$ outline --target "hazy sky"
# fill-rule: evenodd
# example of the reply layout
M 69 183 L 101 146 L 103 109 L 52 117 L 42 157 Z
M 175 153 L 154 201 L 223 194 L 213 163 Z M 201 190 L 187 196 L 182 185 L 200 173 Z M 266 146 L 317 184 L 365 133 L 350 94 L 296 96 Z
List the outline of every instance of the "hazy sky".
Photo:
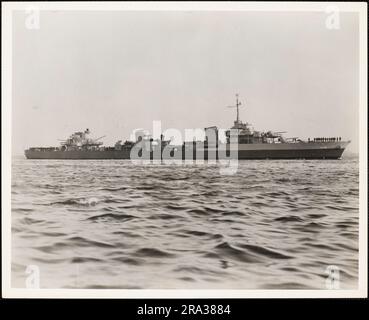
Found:
M 127 140 L 134 128 L 151 129 L 153 120 L 161 120 L 164 128 L 202 128 L 215 125 L 221 128 L 229 128 L 235 118 L 235 110 L 227 109 L 227 105 L 234 104 L 235 93 L 239 93 L 243 106 L 240 111 L 241 119 L 252 124 L 256 130 L 287 131 L 286 137 L 340 137 L 353 140 L 348 150 L 358 152 L 359 53 L 358 14 L 352 13 L 340 13 L 340 30 L 326 29 L 327 13 L 271 12 L 134 12 L 42 11 L 40 17 L 40 30 L 30 30 L 25 27 L 26 12 L 16 12 L 13 18 L 13 85 L 12 128 L 13 153 L 19 154 L 31 146 L 54 146 L 74 132 L 90 128 L 93 137 L 105 136 L 105 145 L 112 145 L 118 140 Z

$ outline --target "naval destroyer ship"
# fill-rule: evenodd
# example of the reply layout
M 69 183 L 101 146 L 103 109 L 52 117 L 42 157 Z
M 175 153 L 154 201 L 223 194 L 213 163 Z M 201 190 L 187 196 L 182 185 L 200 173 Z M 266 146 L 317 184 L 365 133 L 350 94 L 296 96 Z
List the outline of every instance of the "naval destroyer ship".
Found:
M 236 94 L 236 104 L 230 107 L 236 108 L 237 116 L 233 126 L 225 132 L 226 142 L 220 142 L 218 127 L 211 127 L 205 128 L 205 132 L 212 132 L 214 139 L 211 140 L 206 136 L 204 141 L 195 141 L 185 142 L 181 145 L 171 145 L 171 140 L 165 140 L 163 135 L 157 140 L 148 135 L 139 135 L 135 141 L 117 141 L 115 145 L 109 147 L 103 146 L 103 142 L 99 141 L 102 137 L 95 139 L 89 138 L 90 130 L 73 133 L 68 139 L 62 141 L 59 147 L 32 147 L 24 151 L 27 159 L 141 159 L 176 159 L 180 160 L 215 159 L 277 159 L 340 159 L 346 147 L 351 141 L 341 141 L 341 137 L 319 137 L 303 140 L 296 138 L 284 138 L 282 134 L 286 132 L 259 131 L 253 130 L 249 123 L 242 122 L 239 118 L 239 108 L 242 104 Z

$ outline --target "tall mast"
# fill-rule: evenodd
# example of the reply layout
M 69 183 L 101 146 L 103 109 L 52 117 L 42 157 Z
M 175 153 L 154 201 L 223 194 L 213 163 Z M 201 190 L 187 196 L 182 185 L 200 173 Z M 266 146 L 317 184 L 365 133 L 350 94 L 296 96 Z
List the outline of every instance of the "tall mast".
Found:
M 236 105 L 230 106 L 227 107 L 230 108 L 236 108 L 237 114 L 236 122 L 238 125 L 239 121 L 239 107 L 241 106 L 241 102 L 239 100 L 239 94 L 236 94 Z
M 236 94 L 236 100 L 237 116 L 237 123 L 239 123 L 239 107 L 241 104 L 241 102 L 239 102 L 239 94 Z

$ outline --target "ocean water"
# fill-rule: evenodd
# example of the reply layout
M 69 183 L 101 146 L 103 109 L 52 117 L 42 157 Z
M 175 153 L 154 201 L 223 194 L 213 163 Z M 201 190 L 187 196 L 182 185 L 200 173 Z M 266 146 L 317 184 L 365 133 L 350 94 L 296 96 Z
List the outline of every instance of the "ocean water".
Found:
M 332 160 L 240 161 L 236 175 L 220 175 L 219 165 L 166 165 L 155 164 L 139 166 L 123 160 L 77 161 L 53 160 L 29 160 L 14 158 L 12 166 L 12 262 L 12 287 L 21 288 L 27 286 L 28 268 L 37 268 L 40 288 L 56 288 L 215 289 L 326 289 L 327 268 L 338 268 L 340 289 L 355 289 L 358 284 L 358 234 L 359 178 L 358 161 L 354 159 Z

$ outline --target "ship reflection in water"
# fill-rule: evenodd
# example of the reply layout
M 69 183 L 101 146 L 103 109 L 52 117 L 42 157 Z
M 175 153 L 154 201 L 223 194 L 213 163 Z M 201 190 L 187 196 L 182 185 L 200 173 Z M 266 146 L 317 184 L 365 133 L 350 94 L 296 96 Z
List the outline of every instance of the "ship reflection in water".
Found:
M 248 161 L 240 162 L 237 174 L 230 176 L 221 175 L 216 165 L 191 165 L 185 166 L 157 165 L 135 166 L 129 161 L 114 160 L 108 161 L 29 160 L 18 158 L 12 162 L 12 287 L 26 287 L 26 266 L 33 265 L 39 268 L 40 288 L 157 288 L 284 289 L 326 289 L 327 267 L 334 265 L 340 270 L 340 289 L 358 288 L 358 161 L 354 159 L 330 160 L 292 160 Z

